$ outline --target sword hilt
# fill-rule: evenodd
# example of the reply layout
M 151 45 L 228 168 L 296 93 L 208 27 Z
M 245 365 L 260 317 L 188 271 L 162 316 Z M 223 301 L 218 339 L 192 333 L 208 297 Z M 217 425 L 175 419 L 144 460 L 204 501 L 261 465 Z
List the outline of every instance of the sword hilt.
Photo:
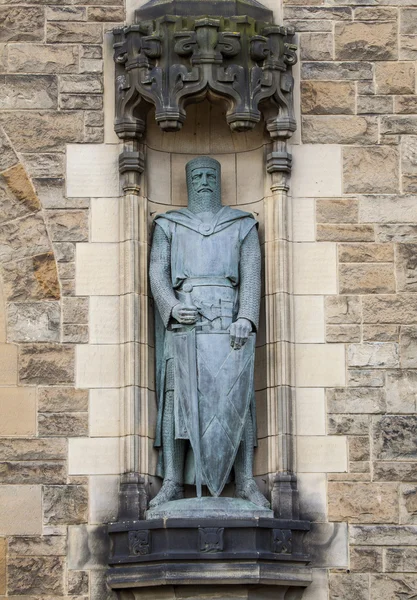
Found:
M 182 287 L 182 291 L 184 292 L 185 296 L 185 303 L 184 303 L 187 307 L 188 308 L 195 308 L 195 305 L 193 301 L 191 293 L 192 293 L 193 289 L 193 287 L 191 283 L 187 282 Z

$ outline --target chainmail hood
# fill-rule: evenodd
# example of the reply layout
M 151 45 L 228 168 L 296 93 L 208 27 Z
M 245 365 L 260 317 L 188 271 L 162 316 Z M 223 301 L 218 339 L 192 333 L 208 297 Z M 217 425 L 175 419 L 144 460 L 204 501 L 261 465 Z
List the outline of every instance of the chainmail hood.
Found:
M 221 206 L 221 166 L 219 162 L 211 157 L 203 156 L 190 160 L 186 165 L 186 176 L 188 195 L 188 209 L 195 213 L 204 212 L 217 212 Z M 201 168 L 211 168 L 216 172 L 217 184 L 213 193 L 209 195 L 205 193 L 203 194 L 197 192 L 194 188 L 192 182 L 192 173 L 194 170 Z

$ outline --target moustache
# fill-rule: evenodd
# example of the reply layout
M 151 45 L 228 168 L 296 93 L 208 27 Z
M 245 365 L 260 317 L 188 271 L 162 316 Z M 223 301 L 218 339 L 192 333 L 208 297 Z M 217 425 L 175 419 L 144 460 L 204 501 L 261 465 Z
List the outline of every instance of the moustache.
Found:
M 196 190 L 198 193 L 203 192 L 209 192 L 213 193 L 214 190 L 211 187 L 207 186 L 202 186 L 198 188 Z

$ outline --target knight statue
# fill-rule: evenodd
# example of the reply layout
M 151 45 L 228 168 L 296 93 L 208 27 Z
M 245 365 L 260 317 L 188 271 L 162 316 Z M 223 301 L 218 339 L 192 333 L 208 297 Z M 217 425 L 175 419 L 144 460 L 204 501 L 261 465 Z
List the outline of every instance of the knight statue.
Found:
M 258 488 L 252 472 L 256 433 L 253 374 L 254 368 L 255 338 L 258 325 L 261 286 L 261 257 L 256 221 L 251 214 L 221 204 L 220 164 L 211 157 L 200 157 L 189 161 L 186 167 L 188 194 L 188 207 L 156 216 L 150 263 L 150 282 L 155 303 L 158 418 L 155 444 L 160 450 L 158 473 L 163 479 L 163 486 L 150 504 L 151 508 L 184 497 L 184 483 L 195 483 L 197 496 L 201 497 L 202 485 L 206 485 L 212 496 L 219 496 L 234 473 L 235 496 L 266 508 L 270 505 Z

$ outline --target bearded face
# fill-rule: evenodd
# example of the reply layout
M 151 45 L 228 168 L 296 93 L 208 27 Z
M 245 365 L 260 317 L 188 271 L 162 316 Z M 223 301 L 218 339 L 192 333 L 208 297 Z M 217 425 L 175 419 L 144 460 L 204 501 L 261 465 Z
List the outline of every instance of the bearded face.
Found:
M 192 185 L 195 192 L 203 197 L 207 197 L 215 192 L 217 184 L 217 174 L 215 170 L 211 168 L 197 168 L 192 170 L 191 179 Z

